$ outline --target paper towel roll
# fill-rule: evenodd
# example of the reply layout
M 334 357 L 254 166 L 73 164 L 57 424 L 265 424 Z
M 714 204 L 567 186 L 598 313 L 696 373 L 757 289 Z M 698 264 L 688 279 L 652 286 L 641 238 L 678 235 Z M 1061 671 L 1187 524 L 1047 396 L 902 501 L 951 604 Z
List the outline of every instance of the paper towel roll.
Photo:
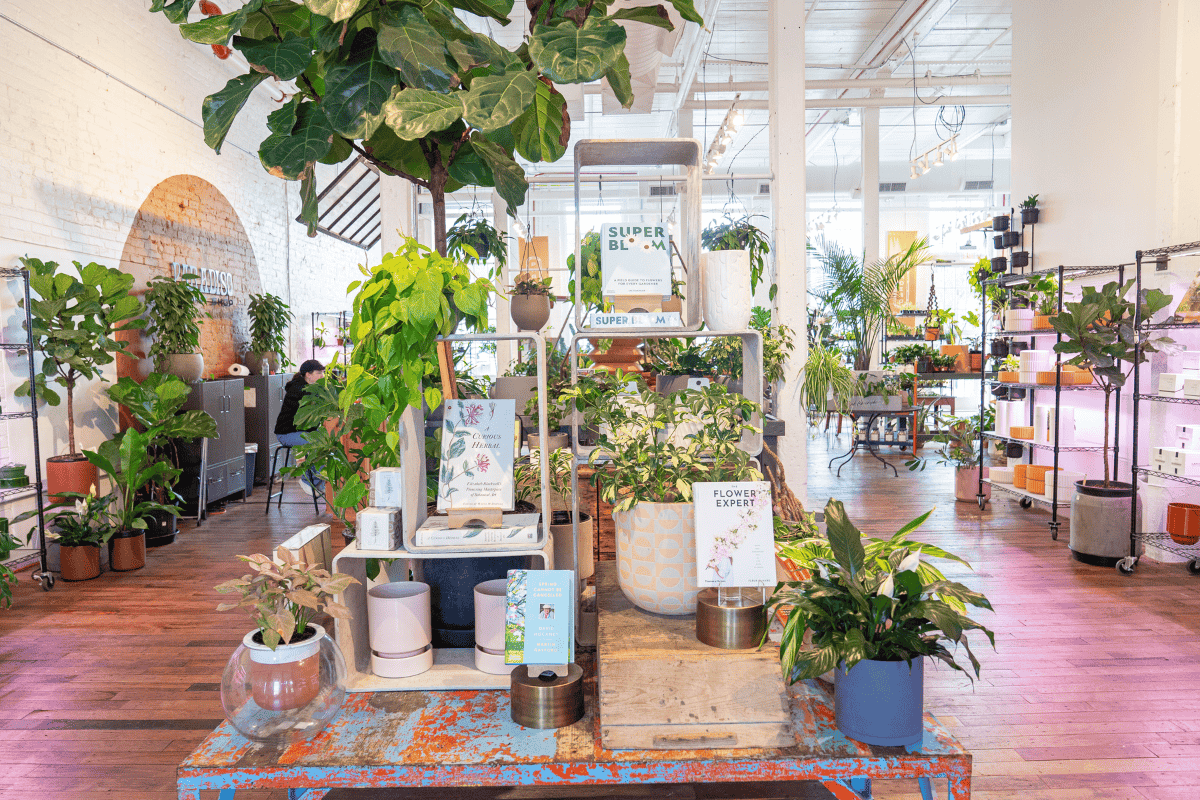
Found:
M 998 400 L 995 404 L 995 427 L 997 435 L 1007 437 L 1009 434 L 1009 401 L 1003 400 Z
M 249 370 L 245 365 L 239 363 L 233 363 L 228 369 L 228 374 L 237 377 L 245 377 L 251 374 Z

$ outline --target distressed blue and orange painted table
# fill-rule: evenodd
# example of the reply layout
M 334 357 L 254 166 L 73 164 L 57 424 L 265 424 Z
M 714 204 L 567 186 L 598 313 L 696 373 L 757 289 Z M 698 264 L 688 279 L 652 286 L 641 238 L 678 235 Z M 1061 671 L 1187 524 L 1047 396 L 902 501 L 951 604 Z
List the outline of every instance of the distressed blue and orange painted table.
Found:
M 237 788 L 288 788 L 292 797 L 319 798 L 332 788 L 611 785 L 621 784 L 818 781 L 845 800 L 869 797 L 871 779 L 920 778 L 925 797 L 933 797 L 930 779 L 947 779 L 950 800 L 967 800 L 970 796 L 971 755 L 929 714 L 922 746 L 906 749 L 867 746 L 845 738 L 835 728 L 830 689 L 818 681 L 807 681 L 795 686 L 792 709 L 799 741 L 796 746 L 766 749 L 638 751 L 602 749 L 596 725 L 594 683 L 587 699 L 588 711 L 577 724 L 558 730 L 523 729 L 511 721 L 507 691 L 349 693 L 342 714 L 317 738 L 285 747 L 258 746 L 238 734 L 226 721 L 208 736 L 177 770 L 179 800 L 199 800 L 201 789 L 222 789 L 221 800 L 228 800 Z

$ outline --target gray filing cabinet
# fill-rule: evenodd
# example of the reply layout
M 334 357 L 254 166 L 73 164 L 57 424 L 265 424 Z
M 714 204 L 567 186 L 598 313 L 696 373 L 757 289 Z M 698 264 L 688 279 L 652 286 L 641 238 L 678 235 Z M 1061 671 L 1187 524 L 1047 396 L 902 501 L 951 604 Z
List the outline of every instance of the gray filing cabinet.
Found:
M 229 378 L 199 382 L 192 385 L 192 392 L 183 409 L 207 411 L 216 422 L 218 437 L 208 440 L 208 457 L 204 478 L 207 502 L 217 501 L 245 490 L 245 430 L 244 383 L 242 378 Z
M 281 373 L 267 376 L 255 375 L 243 378 L 246 391 L 245 408 L 246 441 L 258 445 L 255 469 L 255 481 L 265 483 L 268 479 L 273 455 L 279 444 L 274 431 L 275 423 L 281 408 L 286 384 L 295 373 Z

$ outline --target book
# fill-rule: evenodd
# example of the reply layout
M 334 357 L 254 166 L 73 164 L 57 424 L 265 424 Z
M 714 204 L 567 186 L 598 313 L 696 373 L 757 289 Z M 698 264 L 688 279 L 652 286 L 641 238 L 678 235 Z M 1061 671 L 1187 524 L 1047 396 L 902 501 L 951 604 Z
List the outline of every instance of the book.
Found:
M 772 500 L 770 482 L 699 482 L 692 485 L 696 530 L 698 585 L 704 587 L 775 587 L 776 580 Z
M 536 664 L 557 665 L 573 663 L 574 658 L 574 615 L 575 603 L 573 594 L 574 572 L 570 570 L 509 570 L 506 595 L 505 640 L 505 664 Z
M 513 546 L 536 543 L 538 538 L 540 514 L 506 514 L 503 525 L 499 528 L 481 528 L 477 527 L 449 528 L 447 518 L 435 516 L 429 517 L 415 533 L 413 539 L 414 546 L 423 547 L 447 545 L 469 545 L 476 546 L 499 545 Z
M 606 224 L 601 227 L 601 269 L 604 295 L 649 295 L 668 296 L 672 295 L 670 252 L 667 237 L 666 223 L 639 224 Z
M 497 509 L 511 511 L 514 505 L 513 463 L 516 444 L 516 417 L 515 400 L 445 400 L 442 433 L 442 457 L 438 484 L 437 507 L 439 511 L 466 509 Z

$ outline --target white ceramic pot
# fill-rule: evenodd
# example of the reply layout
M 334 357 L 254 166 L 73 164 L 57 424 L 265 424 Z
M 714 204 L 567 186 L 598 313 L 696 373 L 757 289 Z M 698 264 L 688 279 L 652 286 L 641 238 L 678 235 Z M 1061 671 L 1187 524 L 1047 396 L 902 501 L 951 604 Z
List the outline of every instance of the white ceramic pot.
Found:
M 193 383 L 202 379 L 204 370 L 204 361 L 202 353 L 193 353 L 189 354 L 169 354 L 164 356 L 164 371 L 168 374 L 176 376 L 189 383 Z
M 701 254 L 701 262 L 704 279 L 704 314 L 708 329 L 716 331 L 738 331 L 747 329 L 752 312 L 753 298 L 750 283 L 750 263 L 749 250 L 724 250 Z
M 643 610 L 670 615 L 681 615 L 695 612 L 698 597 L 694 507 L 692 503 L 657 503 L 639 502 L 626 512 L 614 512 L 619 586 L 628 599 Z
M 432 633 L 430 599 L 430 587 L 424 583 L 413 581 L 397 581 L 372 587 L 368 590 L 367 605 L 369 638 L 372 651 L 386 658 L 404 658 L 419 652 L 432 642 Z
M 514 666 L 504 664 L 505 643 L 506 579 L 501 578 L 482 582 L 474 587 L 475 632 L 475 664 L 477 669 L 488 674 L 509 674 Z

